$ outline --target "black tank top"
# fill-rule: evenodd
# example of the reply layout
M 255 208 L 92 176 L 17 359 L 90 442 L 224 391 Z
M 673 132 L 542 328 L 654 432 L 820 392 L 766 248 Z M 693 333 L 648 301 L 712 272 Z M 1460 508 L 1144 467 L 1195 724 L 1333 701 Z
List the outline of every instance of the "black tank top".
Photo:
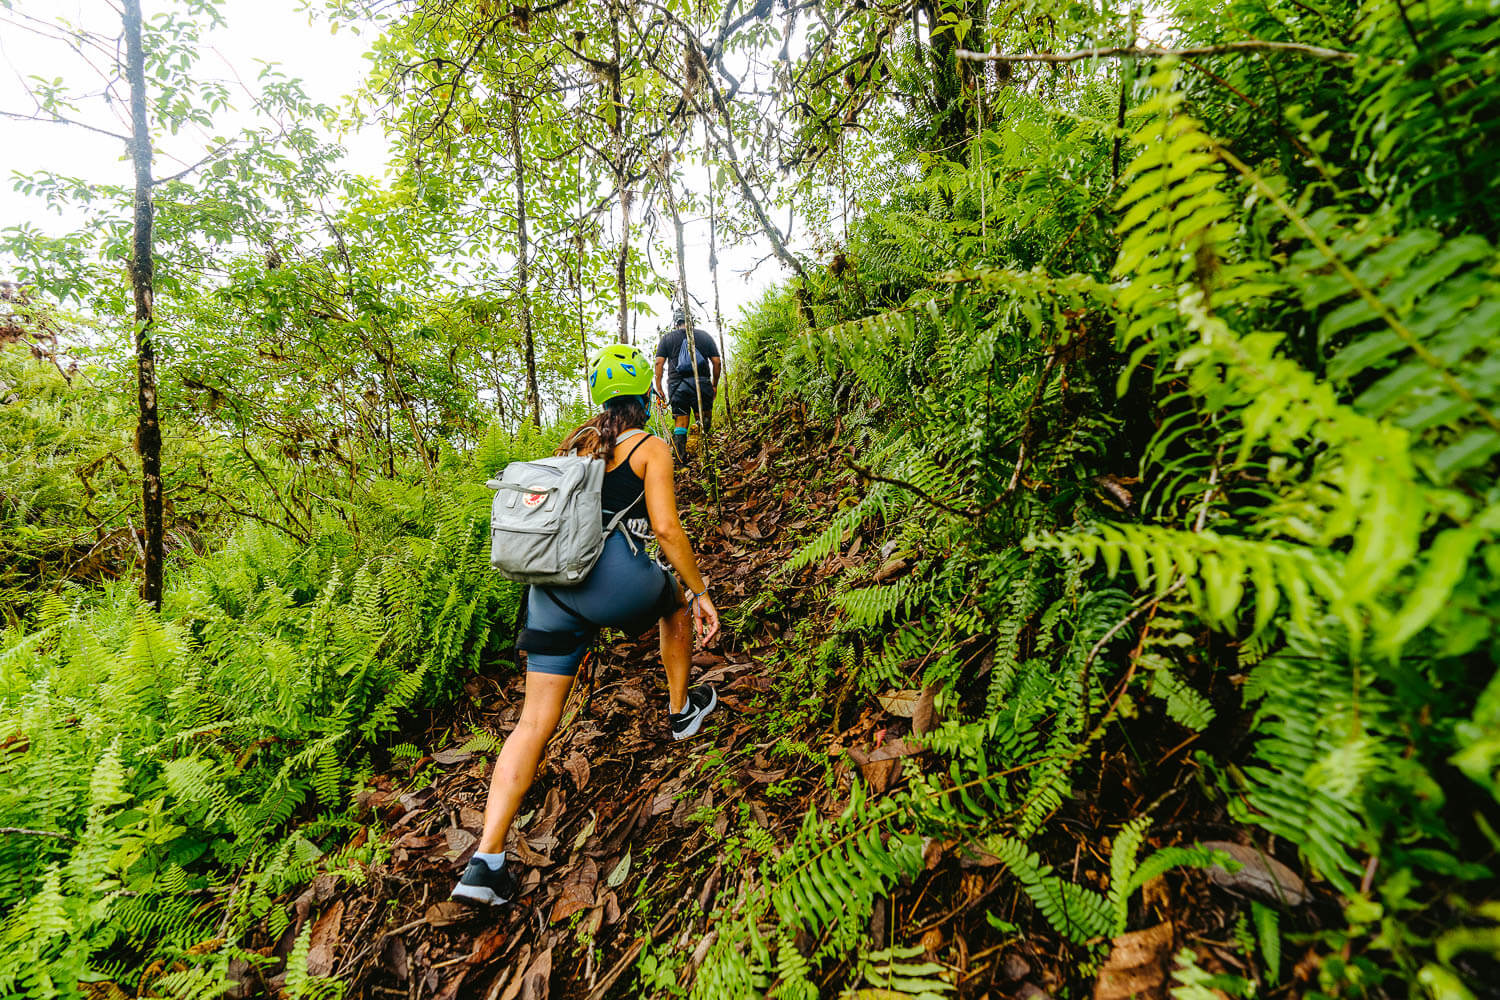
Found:
M 639 439 L 619 465 L 605 474 L 602 485 L 601 494 L 603 513 L 601 523 L 607 525 L 614 515 L 628 507 L 630 511 L 624 520 L 647 517 L 647 511 L 644 496 L 644 480 L 631 469 L 631 458 L 636 450 L 648 439 L 649 435 L 643 431 L 639 435 Z

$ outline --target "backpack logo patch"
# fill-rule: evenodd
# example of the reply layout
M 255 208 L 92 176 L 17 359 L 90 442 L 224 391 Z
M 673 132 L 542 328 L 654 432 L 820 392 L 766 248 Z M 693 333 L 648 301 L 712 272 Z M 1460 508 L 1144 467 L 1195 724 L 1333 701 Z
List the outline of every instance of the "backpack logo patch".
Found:
M 533 509 L 539 506 L 546 498 L 546 493 L 531 493 L 523 496 L 522 501 L 527 508 Z

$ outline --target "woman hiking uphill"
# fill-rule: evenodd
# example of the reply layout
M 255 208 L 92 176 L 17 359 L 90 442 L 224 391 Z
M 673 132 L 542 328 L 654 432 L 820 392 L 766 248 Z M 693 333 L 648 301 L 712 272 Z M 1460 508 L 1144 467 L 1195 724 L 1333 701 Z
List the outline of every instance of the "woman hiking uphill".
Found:
M 580 662 L 601 625 L 639 636 L 659 622 L 661 656 L 668 687 L 671 734 L 675 740 L 694 736 L 718 701 L 711 686 L 688 687 L 693 630 L 705 645 L 717 635 L 720 620 L 677 512 L 671 450 L 664 440 L 646 433 L 652 367 L 637 348 L 615 344 L 595 354 L 588 375 L 591 398 L 603 411 L 569 435 L 558 454 L 574 449 L 607 461 L 601 496 L 606 524 L 625 510 L 620 527 L 610 533 L 599 561 L 579 585 L 571 587 L 531 586 L 519 647 L 527 653 L 526 691 L 519 721 L 503 745 L 492 776 L 482 837 L 452 898 L 497 906 L 515 898 L 518 882 L 503 852 L 511 824 L 536 773 L 543 752 L 558 723 Z M 649 557 L 640 542 L 652 533 L 675 576 Z

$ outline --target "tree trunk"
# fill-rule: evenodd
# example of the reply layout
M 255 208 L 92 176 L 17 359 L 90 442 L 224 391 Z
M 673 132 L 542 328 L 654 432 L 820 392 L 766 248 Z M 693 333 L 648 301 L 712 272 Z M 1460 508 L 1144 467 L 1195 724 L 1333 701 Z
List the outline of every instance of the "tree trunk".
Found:
M 684 228 L 677 205 L 668 170 L 664 167 L 661 172 L 661 179 L 666 200 L 675 231 L 680 301 L 683 314 L 683 328 L 692 364 L 690 376 L 693 380 L 698 407 L 700 454 L 706 455 L 708 434 L 705 429 L 704 409 L 701 388 L 701 380 L 698 376 L 698 360 L 696 348 L 696 334 L 688 291 L 685 251 Z
M 705 153 L 704 162 L 709 171 L 709 261 L 714 298 L 714 323 L 721 354 L 721 378 L 728 365 L 728 346 L 722 319 L 720 288 L 718 276 L 716 198 L 717 184 L 712 170 L 710 140 L 705 122 Z M 735 431 L 734 413 L 727 383 L 723 394 L 726 418 L 732 436 Z
M 581 352 L 581 376 L 586 382 L 589 359 L 585 311 L 581 288 L 582 280 L 582 264 L 585 247 L 582 166 L 582 147 L 580 147 L 576 161 L 576 188 L 578 192 L 577 218 L 575 231 L 572 238 L 574 254 L 573 278 Z
M 587 332 L 581 286 L 581 273 L 583 246 L 584 241 L 579 235 L 573 239 L 575 256 L 574 266 L 571 276 L 575 298 L 577 317 L 577 328 L 579 335 L 581 353 L 580 374 L 586 381 L 589 359 Z
M 933 91 L 929 98 L 934 120 L 939 124 L 933 136 L 936 147 L 948 150 L 948 158 L 955 162 L 963 163 L 968 144 L 974 133 L 971 70 L 969 66 L 957 59 L 958 44 L 954 32 L 943 28 L 942 16 L 946 5 L 942 0 L 920 0 L 916 8 L 921 10 L 926 20 L 933 78 Z M 982 4 L 969 2 L 947 8 L 965 15 L 978 27 L 984 23 Z
M 612 168 L 620 201 L 621 221 L 620 244 L 616 262 L 618 306 L 618 340 L 622 343 L 631 343 L 628 325 L 627 265 L 629 252 L 631 193 L 627 188 L 624 146 L 624 106 L 621 83 L 623 71 L 620 28 L 621 14 L 617 0 L 610 4 L 612 31 L 613 62 L 610 72 L 611 115 L 609 119 L 613 150 Z
M 144 534 L 144 575 L 141 597 L 159 611 L 162 604 L 164 544 L 163 490 L 161 472 L 161 435 L 158 417 L 156 366 L 152 336 L 154 317 L 153 217 L 151 160 L 152 146 L 148 129 L 140 0 L 124 0 L 123 23 L 126 47 L 126 74 L 130 93 L 131 145 L 135 181 L 132 246 L 129 273 L 134 298 L 138 404 L 137 448 L 142 462 L 142 511 Z
M 413 437 L 413 441 L 429 478 L 433 472 L 432 455 L 427 448 L 411 400 L 400 384 L 395 365 L 397 351 L 392 336 L 385 334 L 384 352 L 374 344 L 369 345 L 375 359 L 383 366 L 386 395 L 395 398 L 407 419 Z M 389 403 L 387 403 L 386 430 L 388 443 L 392 441 L 389 411 Z M 392 443 L 389 467 L 389 477 L 394 477 L 394 452 Z
M 536 371 L 535 348 L 529 297 L 529 242 L 527 224 L 524 165 L 520 137 L 521 102 L 518 92 L 511 95 L 512 112 L 510 134 L 514 166 L 514 180 L 517 208 L 518 254 L 518 276 L 521 329 L 525 355 L 527 378 L 527 394 L 534 425 L 540 429 L 541 423 L 539 391 Z
M 804 290 L 809 277 L 804 267 L 787 246 L 781 233 L 769 217 L 741 168 L 738 154 L 733 143 L 733 137 L 726 128 L 726 136 L 722 139 L 713 133 L 713 139 L 724 154 L 732 176 L 761 228 L 771 243 L 775 256 L 801 279 Z M 705 118 L 705 128 L 710 127 Z

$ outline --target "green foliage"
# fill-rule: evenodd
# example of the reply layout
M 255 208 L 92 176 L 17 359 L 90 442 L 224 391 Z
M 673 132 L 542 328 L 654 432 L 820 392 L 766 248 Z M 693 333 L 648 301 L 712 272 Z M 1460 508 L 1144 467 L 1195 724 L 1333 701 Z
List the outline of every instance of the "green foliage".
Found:
M 814 615 L 782 633 L 808 665 L 786 676 L 785 704 L 839 723 L 830 687 L 857 698 L 889 686 L 930 688 L 942 718 L 882 796 L 854 779 L 842 814 L 812 811 L 778 854 L 758 827 L 756 883 L 723 908 L 692 995 L 810 997 L 834 979 L 846 998 L 950 996 L 954 983 L 903 940 L 875 950 L 868 926 L 876 901 L 921 878 L 933 844 L 993 854 L 1021 903 L 1088 969 L 1131 921 L 1133 893 L 1154 876 L 1217 860 L 1191 844 L 1154 844 L 1144 816 L 1116 831 L 1104 892 L 1064 877 L 1055 849 L 1091 761 L 1226 728 L 1196 759 L 1206 795 L 1299 852 L 1316 892 L 1342 895 L 1348 928 L 1317 936 L 1323 991 L 1372 992 L 1399 980 L 1454 998 L 1475 992 L 1464 952 L 1494 952 L 1490 827 L 1474 793 L 1500 798 L 1500 689 L 1493 673 L 1500 625 L 1500 254 L 1496 248 L 1497 21 L 1481 0 L 1424 3 L 1184 0 L 1152 15 L 1186 44 L 1275 40 L 1305 47 L 1043 67 L 960 63 L 955 46 L 1008 51 L 1131 44 L 1138 27 L 1125 11 L 1087 6 L 928 5 L 924 24 L 838 1 L 816 25 L 795 5 L 727 13 L 673 2 L 643 20 L 572 4 L 496 18 L 484 5 L 423 6 L 380 37 L 373 62 L 402 82 L 388 110 L 403 139 L 403 166 L 386 189 L 338 173 L 332 149 L 305 129 L 254 131 L 159 190 L 159 322 L 169 474 L 183 544 L 164 613 L 147 613 L 122 581 L 132 538 L 124 287 L 117 257 L 125 194 L 46 176 L 19 182 L 54 205 L 90 211 L 82 232 L 56 240 L 23 225 L 3 238 L 42 302 L 85 304 L 96 348 L 72 382 L 12 352 L 0 353 L 0 599 L 0 821 L 24 832 L 0 837 L 0 993 L 45 997 L 162 962 L 159 994 L 211 996 L 224 956 L 193 947 L 258 920 L 285 932 L 279 892 L 319 870 L 354 877 L 349 801 L 411 706 L 448 699 L 488 654 L 516 596 L 485 571 L 481 480 L 517 451 L 545 451 L 545 434 L 517 430 L 521 358 L 536 360 L 548 403 L 566 415 L 574 369 L 619 274 L 621 299 L 664 284 L 631 248 L 600 238 L 601 190 L 636 187 L 647 219 L 701 126 L 716 181 L 736 186 L 726 230 L 771 230 L 758 196 L 791 191 L 829 266 L 782 251 L 798 282 L 766 296 L 738 330 L 736 379 L 767 412 L 792 404 L 851 457 L 854 494 L 735 617 L 742 626 L 785 608 L 777 589 L 862 546 L 866 560 L 809 589 Z M 164 127 L 208 126 L 228 91 L 193 79 L 191 51 L 212 4 L 152 24 Z M 1253 905 L 1235 935 L 1273 984 L 1283 972 L 1280 917 Z M 750 52 L 791 37 L 770 87 L 725 82 L 725 54 Z M 1205 972 L 1185 950 L 1176 996 L 1249 995 L 1251 982 Z M 300 122 L 330 115 L 272 72 L 260 108 Z M 306 972 L 306 927 L 287 967 L 291 996 L 337 995 Z M 508 269 L 521 247 L 515 205 L 537 223 L 529 288 Z M 708 58 L 682 86 L 662 60 L 694 35 Z M 646 950 L 642 980 L 672 992 L 675 965 Z M 837 228 L 831 188 L 849 182 L 857 211 Z M 771 154 L 804 170 L 779 182 L 756 165 Z M 45 84 L 40 110 L 67 108 L 65 89 Z M 513 123 L 529 150 L 505 162 Z
M 1456 804 L 1497 786 L 1495 649 L 1497 528 L 1497 257 L 1487 150 L 1473 146 L 1475 122 L 1493 114 L 1492 55 L 1472 44 L 1494 30 L 1478 5 L 1453 0 L 1408 17 L 1388 4 L 1319 13 L 1277 0 L 1238 0 L 1224 9 L 1184 3 L 1177 14 L 1185 36 L 1207 43 L 1250 36 L 1357 50 L 1353 65 L 1296 60 L 1239 57 L 1146 67 L 1137 83 L 1101 70 L 1082 72 L 1071 96 L 998 96 L 1003 117 L 971 139 L 963 162 L 924 163 L 904 184 L 872 196 L 842 251 L 848 266 L 809 280 L 811 312 L 773 295 L 748 317 L 744 335 L 758 355 L 775 358 L 774 391 L 838 430 L 865 472 L 862 492 L 790 561 L 788 573 L 820 565 L 862 535 L 868 551 L 899 552 L 909 571 L 873 584 L 874 559 L 844 572 L 825 601 L 834 648 L 860 648 L 860 690 L 933 685 L 945 720 L 922 739 L 930 754 L 866 819 L 887 831 L 984 844 L 1060 938 L 1087 947 L 1128 928 L 1131 892 L 1162 871 L 1216 860 L 1194 846 L 1162 846 L 1138 863 L 1147 828 L 1132 822 L 1116 836 L 1106 894 L 1060 879 L 1040 834 L 1073 805 L 1075 780 L 1090 748 L 1162 730 L 1184 735 L 1246 725 L 1246 743 L 1219 759 L 1200 753 L 1234 817 L 1294 845 L 1311 872 L 1348 899 L 1354 960 L 1331 959 L 1328 990 L 1391 977 L 1452 987 L 1460 976 L 1407 915 L 1429 907 L 1465 913 L 1489 869 Z M 781 873 L 786 907 L 735 918 L 699 976 L 776 967 L 747 943 L 828 926 L 816 889 L 843 890 L 857 916 L 886 883 L 841 877 L 849 842 L 812 824 L 797 836 L 798 857 L 830 857 L 829 871 Z M 1270 983 L 1281 975 L 1282 932 L 1275 910 L 1252 907 L 1244 932 Z M 1251 983 L 1208 975 L 1184 958 L 1178 972 L 1180 994 L 1247 993 Z M 860 995 L 865 939 L 806 957 L 849 959 L 849 995 Z M 1358 886 L 1376 855 L 1384 918 Z M 1125 88 L 1124 131 L 1113 131 L 1115 85 Z M 1433 880 L 1462 889 L 1441 898 Z
M 1116 837 L 1111 850 L 1109 886 L 1107 896 L 1061 879 L 1017 838 L 993 836 L 985 842 L 986 849 L 993 853 L 1014 877 L 1041 914 L 1059 935 L 1079 945 L 1101 943 L 1124 933 L 1128 925 L 1130 899 L 1146 883 L 1177 867 L 1205 867 L 1228 860 L 1203 848 L 1162 848 L 1139 862 L 1136 855 L 1149 828 L 1149 817 L 1142 817 L 1125 825 Z
M 133 557 L 134 543 L 127 528 L 131 520 L 140 523 L 138 501 L 129 473 L 132 420 L 121 397 L 109 383 L 108 373 L 91 366 L 69 372 L 63 357 L 37 358 L 20 344 L 0 345 L 0 603 L 7 625 L 17 625 L 37 596 L 63 580 L 92 581 L 115 576 Z M 191 539 L 193 524 L 207 513 L 186 499 L 177 506 L 180 522 L 173 547 Z
M 919 960 L 924 950 L 919 946 L 905 948 L 894 947 L 870 953 L 862 958 L 859 975 L 869 987 L 862 989 L 850 987 L 841 994 L 842 1000 L 942 1000 L 953 993 L 956 987 L 943 976 L 950 974 L 944 966 L 933 962 Z
M 268 914 L 282 892 L 322 871 L 357 879 L 370 847 L 351 852 L 338 846 L 363 824 L 350 805 L 372 769 L 372 752 L 417 704 L 448 701 L 498 644 L 493 625 L 513 619 L 517 590 L 489 571 L 483 474 L 464 465 L 430 495 L 392 482 L 382 488 L 382 504 L 358 513 L 365 530 L 357 536 L 332 516 L 308 547 L 262 525 L 244 529 L 221 551 L 190 566 L 170 589 L 160 618 L 142 606 L 125 585 L 110 585 L 93 599 L 47 600 L 29 629 L 10 628 L 0 636 L 0 730 L 10 735 L 0 756 L 0 824 L 44 833 L 0 836 L 0 939 L 17 943 L 0 960 L 0 988 L 39 997 L 66 994 L 65 984 L 93 977 L 106 960 L 141 969 L 158 960 L 208 968 L 218 959 L 193 947 L 212 938 L 241 933 Z M 287 989 L 308 998 L 336 995 L 333 983 L 295 977 L 295 950 Z M 193 996 L 202 983 L 185 973 L 157 986 L 166 995 Z

